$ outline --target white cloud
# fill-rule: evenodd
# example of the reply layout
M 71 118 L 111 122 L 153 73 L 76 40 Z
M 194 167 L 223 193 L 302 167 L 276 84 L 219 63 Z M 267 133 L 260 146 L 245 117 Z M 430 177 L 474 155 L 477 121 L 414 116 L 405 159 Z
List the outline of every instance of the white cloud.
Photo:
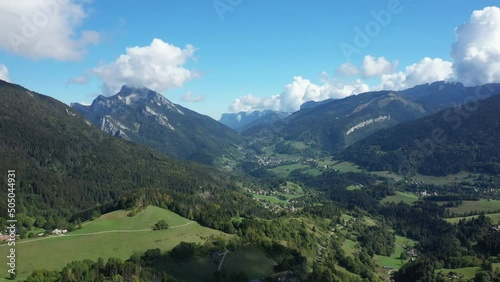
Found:
M 353 64 L 351 63 L 344 63 L 336 70 L 336 74 L 347 76 L 354 76 L 360 74 L 360 70 Z
M 433 59 L 426 57 L 419 62 L 406 67 L 405 70 L 388 74 L 383 74 L 381 77 L 381 84 L 375 88 L 377 89 L 398 90 L 409 88 L 421 84 L 444 80 L 446 81 L 454 78 L 452 63 L 438 58 Z
M 264 110 L 268 109 L 273 110 L 280 110 L 280 95 L 274 95 L 270 97 L 258 97 L 251 94 L 247 94 L 234 100 L 229 107 L 230 112 L 250 112 L 256 110 Z
M 5 65 L 1 64 L 0 65 L 0 80 L 4 80 L 5 81 L 10 82 L 9 76 L 9 72 L 7 67 Z
M 80 60 L 86 52 L 86 47 L 90 44 L 95 44 L 99 42 L 99 32 L 88 30 L 79 31 L 78 28 L 82 25 L 83 21 L 88 15 L 81 1 L 73 0 L 41 0 L 37 1 L 29 0 L 17 0 L 15 1 L 0 1 L 0 25 L 2 28 L 0 35 L 0 48 L 22 56 L 34 59 L 44 59 L 49 58 L 62 61 L 75 60 Z
M 181 97 L 181 101 L 188 102 L 194 102 L 192 103 L 200 102 L 205 100 L 205 97 L 203 96 L 193 96 L 193 93 L 190 91 L 189 91 Z
M 500 8 L 496 7 L 487 7 L 482 10 L 478 10 L 473 12 L 469 21 L 458 27 L 455 32 L 457 39 L 452 48 L 452 57 L 454 61 L 454 69 L 458 80 L 466 85 L 478 85 L 487 83 L 500 81 Z
M 375 58 L 375 57 L 368 55 L 365 56 L 362 64 L 363 70 L 363 75 L 366 77 L 382 76 L 381 75 L 394 72 L 396 70 L 398 63 L 397 61 L 392 63 L 384 57 Z
M 286 112 L 293 112 L 298 110 L 302 104 L 308 101 L 319 101 L 331 98 L 340 98 L 364 92 L 369 91 L 369 86 L 359 80 L 353 82 L 348 84 L 343 83 L 332 80 L 327 80 L 321 85 L 314 84 L 311 81 L 300 76 L 296 76 L 291 84 L 286 85 L 284 90 L 279 94 L 268 97 L 257 97 L 250 94 L 244 96 L 236 99 L 228 108 L 232 112 L 249 111 L 271 109 Z
M 103 64 L 91 70 L 91 72 L 99 77 L 103 81 L 102 89 L 104 93 L 108 95 L 116 93 L 123 85 L 127 85 L 137 87 L 147 87 L 158 92 L 163 92 L 169 89 L 182 86 L 185 82 L 198 77 L 198 73 L 185 67 L 184 64 L 193 57 L 195 50 L 194 46 L 188 45 L 183 49 L 180 48 L 155 38 L 149 46 L 139 47 L 131 47 L 126 49 L 126 53 L 121 55 L 113 62 L 109 64 Z

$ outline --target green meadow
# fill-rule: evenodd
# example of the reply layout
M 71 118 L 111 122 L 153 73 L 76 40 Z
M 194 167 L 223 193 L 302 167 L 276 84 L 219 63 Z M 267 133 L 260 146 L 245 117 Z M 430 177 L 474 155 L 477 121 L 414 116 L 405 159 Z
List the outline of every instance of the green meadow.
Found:
M 230 236 L 222 232 L 201 226 L 197 223 L 184 218 L 170 211 L 153 206 L 149 206 L 133 217 L 128 217 L 126 211 L 118 211 L 103 215 L 98 219 L 84 224 L 82 229 L 63 235 L 24 240 L 18 241 L 16 245 L 18 279 L 23 279 L 30 275 L 34 269 L 60 270 L 70 261 L 88 259 L 95 260 L 100 257 L 104 258 L 115 257 L 126 260 L 135 252 L 142 253 L 149 249 L 158 248 L 167 252 L 182 241 L 191 242 L 203 242 L 205 238 L 212 236 Z M 166 220 L 170 229 L 154 231 L 150 228 L 160 219 Z M 0 266 L 0 273 L 7 273 L 7 265 L 3 262 Z M 7 245 L 0 245 L 0 252 L 5 253 L 7 249 Z
M 500 210 L 500 200 L 491 200 L 493 201 L 483 199 L 482 200 L 476 201 L 464 201 L 463 204 L 457 207 L 449 208 L 448 209 L 450 212 L 458 214 L 464 214 L 471 211 L 484 212 L 486 213 L 491 212 L 496 212 Z
M 375 255 L 374 260 L 380 267 L 389 266 L 398 269 L 402 266 L 402 262 L 400 258 L 401 253 L 405 251 L 404 246 L 412 247 L 415 246 L 416 242 L 408 238 L 396 235 L 395 242 L 395 249 L 391 256 L 385 256 Z M 403 265 L 404 263 L 407 261 L 403 261 Z
M 474 218 L 476 218 L 480 215 L 476 215 L 474 216 L 462 217 L 448 218 L 444 219 L 448 222 L 453 224 L 457 223 L 461 220 L 464 219 L 468 220 Z M 484 215 L 492 219 L 493 224 L 500 224 L 500 213 L 495 213 L 491 214 L 486 214 Z
M 446 268 L 435 270 L 436 274 L 437 273 L 441 272 L 446 275 L 447 274 L 450 272 L 454 272 L 460 274 L 458 275 L 462 275 L 464 279 L 473 279 L 475 275 L 475 273 L 481 270 L 481 268 L 479 267 L 464 267 L 466 268 L 448 269 L 444 269 Z
M 473 184 L 478 174 L 472 174 L 468 172 L 460 172 L 458 173 L 445 176 L 431 176 L 418 174 L 413 177 L 413 180 L 422 181 L 423 181 L 430 184 L 439 185 L 445 185 L 453 183 L 467 182 L 471 184 Z
M 414 194 L 397 191 L 395 195 L 391 195 L 386 197 L 379 202 L 384 203 L 389 203 L 391 202 L 396 203 L 403 202 L 408 204 L 412 204 L 414 202 L 418 201 L 418 196 L 414 195 Z
M 274 204 L 288 204 L 288 200 L 299 198 L 303 196 L 304 192 L 302 187 L 292 182 L 288 181 L 287 180 L 286 184 L 281 186 L 281 188 L 285 188 L 289 190 L 291 192 L 287 193 L 278 192 L 277 191 L 275 195 L 263 195 L 253 194 L 253 196 L 257 199 L 264 200 Z M 282 196 L 282 199 L 278 198 L 278 196 Z
M 294 163 L 296 164 L 292 164 L 280 166 L 271 169 L 269 170 L 273 172 L 276 174 L 281 177 L 286 177 L 294 170 L 303 168 L 307 168 L 310 166 L 299 164 L 301 163 Z

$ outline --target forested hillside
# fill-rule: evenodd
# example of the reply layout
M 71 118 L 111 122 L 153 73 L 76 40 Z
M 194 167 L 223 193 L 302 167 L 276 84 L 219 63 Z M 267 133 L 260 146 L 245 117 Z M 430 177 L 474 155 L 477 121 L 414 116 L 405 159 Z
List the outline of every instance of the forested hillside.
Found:
M 500 111 L 500 94 L 484 100 L 462 106 L 458 108 L 451 108 L 422 119 L 405 123 L 392 128 L 382 130 L 346 149 L 341 155 L 345 159 L 350 160 L 371 170 L 388 170 L 405 174 L 419 173 L 431 175 L 447 175 L 461 171 L 480 172 L 492 174 L 500 173 Z
M 54 228 L 60 226 L 83 211 L 89 211 L 81 216 L 81 220 L 106 209 L 108 205 L 116 205 L 123 197 L 141 192 L 144 198 L 157 199 L 171 209 L 193 219 L 198 219 L 207 225 L 215 225 L 237 213 L 263 213 L 257 204 L 236 191 L 232 181 L 228 176 L 208 167 L 175 160 L 155 150 L 105 134 L 68 106 L 52 98 L 32 92 L 20 86 L 0 81 L 0 135 L 0 171 L 5 172 L 0 175 L 0 189 L 6 189 L 6 170 L 16 170 L 18 219 L 24 227 Z M 2 206 L 7 203 L 6 194 L 2 192 L 0 202 Z M 5 219 L 7 208 L 0 208 L 0 215 Z M 210 215 L 205 212 L 211 210 Z
M 396 125 L 401 122 L 419 118 L 428 114 L 424 108 L 406 97 L 395 92 L 387 91 L 380 91 L 355 95 L 342 99 L 329 101 L 312 107 L 306 107 L 284 119 L 268 126 L 257 126 L 242 133 L 255 138 L 264 138 L 264 140 L 278 136 L 286 140 L 301 141 L 314 148 L 330 153 L 337 152 L 380 129 Z

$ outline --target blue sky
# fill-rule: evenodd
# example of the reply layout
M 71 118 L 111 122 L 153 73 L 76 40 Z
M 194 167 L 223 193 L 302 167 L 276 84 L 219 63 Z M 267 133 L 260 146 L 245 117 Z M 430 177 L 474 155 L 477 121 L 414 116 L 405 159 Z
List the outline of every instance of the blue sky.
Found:
M 305 0 L 230 0 L 210 1 L 180 0 L 158 1 L 109 1 L 43 0 L 37 4 L 25 5 L 31 0 L 20 0 L 24 5 L 0 3 L 0 22 L 5 28 L 0 37 L 0 62 L 8 79 L 35 91 L 55 97 L 65 103 L 78 102 L 89 103 L 99 94 L 110 95 L 118 82 L 125 81 L 154 87 L 172 101 L 217 119 L 225 112 L 268 108 L 291 111 L 306 100 L 346 96 L 368 90 L 408 87 L 433 80 L 467 80 L 464 68 L 472 70 L 479 66 L 460 61 L 459 57 L 468 52 L 470 34 L 479 24 L 467 25 L 473 12 L 495 5 L 497 1 L 437 1 L 385 0 L 381 1 Z M 116 77 L 112 70 L 130 65 L 114 64 L 120 55 L 148 57 L 153 62 L 151 68 L 158 68 L 158 64 L 171 66 L 144 79 L 143 73 L 149 66 L 141 60 L 141 69 L 132 68 L 132 77 Z M 489 42 L 498 43 L 498 13 L 492 10 L 477 17 L 492 19 L 496 22 L 484 31 L 492 40 L 472 40 L 472 45 L 488 47 Z M 379 29 L 373 29 L 366 46 L 355 46 L 356 28 L 364 30 L 376 21 Z M 25 37 L 22 18 L 40 21 L 32 38 Z M 470 84 L 492 82 L 500 77 L 495 68 L 486 67 L 489 73 L 483 78 L 464 82 Z M 465 24 L 462 40 L 454 52 L 452 46 L 457 40 L 454 29 Z M 360 51 L 347 58 L 340 47 L 344 42 Z M 150 46 L 155 38 L 162 44 L 170 46 L 159 51 L 140 48 Z M 414 70 L 424 65 L 438 71 L 428 76 Z M 176 47 L 183 53 L 169 61 L 165 52 Z M 16 34 L 25 39 L 17 49 L 13 48 L 12 39 Z M 374 13 L 391 16 L 387 22 L 377 21 Z M 135 55 L 127 53 L 126 47 L 140 47 Z M 349 72 L 338 70 L 344 64 L 351 67 Z M 35 46 L 50 46 L 58 44 L 43 51 Z M 171 83 L 165 82 L 169 75 L 174 76 Z M 43 13 L 47 14 L 47 25 L 45 21 Z

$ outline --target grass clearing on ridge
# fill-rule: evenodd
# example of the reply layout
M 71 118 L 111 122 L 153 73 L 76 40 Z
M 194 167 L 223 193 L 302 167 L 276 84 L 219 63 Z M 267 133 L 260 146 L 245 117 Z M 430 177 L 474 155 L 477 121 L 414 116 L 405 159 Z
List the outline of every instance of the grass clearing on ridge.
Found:
M 129 258 L 134 252 L 143 253 L 149 249 L 159 248 L 164 252 L 170 250 L 182 241 L 200 243 L 211 235 L 228 237 L 232 236 L 219 231 L 204 227 L 170 211 L 153 206 L 149 206 L 133 217 L 127 217 L 125 211 L 119 211 L 104 215 L 97 220 L 84 224 L 82 229 L 63 235 L 16 241 L 16 250 L 18 279 L 23 280 L 36 269 L 60 270 L 71 261 L 89 259 L 96 261 L 100 256 L 106 260 L 111 257 L 116 257 L 124 260 Z M 169 225 L 169 229 L 154 232 L 151 228 L 159 219 L 165 219 Z M 0 273 L 7 273 L 7 264 L 0 264 Z M 0 245 L 0 251 L 5 252 L 7 245 Z

